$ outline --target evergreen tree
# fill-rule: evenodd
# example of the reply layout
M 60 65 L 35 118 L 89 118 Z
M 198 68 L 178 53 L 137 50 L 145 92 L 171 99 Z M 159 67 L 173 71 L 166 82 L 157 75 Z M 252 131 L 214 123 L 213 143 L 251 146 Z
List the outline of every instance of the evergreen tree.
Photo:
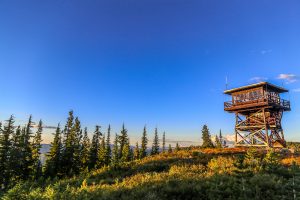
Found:
M 22 178 L 22 167 L 21 169 L 22 163 L 22 153 L 21 155 L 22 149 L 21 131 L 21 127 L 19 125 L 16 130 L 13 134 L 11 142 L 11 148 L 9 154 L 10 159 L 9 164 L 9 169 L 11 169 L 11 179 L 10 177 L 11 182 L 17 182 L 21 180 Z
M 125 144 L 123 148 L 121 160 L 123 162 L 129 162 L 131 159 L 131 150 L 129 140 L 125 143 Z
M 208 127 L 206 126 L 208 125 L 204 125 L 202 131 L 202 138 L 203 142 L 202 147 L 205 148 L 213 148 L 214 146 L 211 140 L 211 138 Z
M 22 138 L 23 142 L 22 147 L 23 145 L 22 156 L 22 169 L 23 179 L 26 180 L 28 179 L 30 175 L 33 168 L 34 160 L 33 162 L 32 151 L 32 145 L 31 140 L 33 136 L 31 135 L 33 134 L 31 129 L 32 127 L 32 116 L 30 115 L 28 122 L 24 130 L 23 132 L 22 130 Z
M 172 149 L 171 144 L 169 144 L 168 153 L 172 153 Z
M 80 173 L 81 157 L 81 148 L 82 133 L 81 124 L 78 118 L 76 116 L 74 126 L 72 131 L 74 132 L 74 148 L 74 158 L 73 162 L 72 171 L 75 173 L 73 174 L 78 174 Z
M 176 143 L 175 152 L 178 152 L 180 150 L 180 146 L 179 146 L 178 142 Z
M 85 172 L 89 171 L 88 170 L 89 156 L 90 144 L 90 140 L 88 136 L 87 129 L 86 127 L 84 130 L 84 134 L 83 139 L 81 144 L 81 148 L 80 157 L 81 158 L 80 171 Z
M 14 118 L 12 115 L 7 122 L 6 126 L 4 126 L 4 130 L 1 131 L 0 144 L 0 185 L 1 186 L 0 188 L 7 188 L 10 179 L 11 171 L 9 164 L 9 156 L 11 145 L 11 141 L 10 137 L 13 135 L 14 131 Z
M 101 140 L 101 142 L 98 150 L 98 154 L 97 167 L 100 168 L 104 166 L 105 164 L 106 148 L 105 140 L 105 136 L 103 136 Z
M 42 134 L 43 129 L 42 125 L 43 125 L 41 120 L 40 119 L 38 126 L 38 128 L 33 140 L 32 149 L 33 168 L 32 174 L 34 179 L 35 179 L 39 178 L 42 174 L 42 164 L 40 158 L 41 155 L 40 150 L 42 146 L 41 144 L 42 140 L 41 136 Z
M 166 149 L 165 144 L 165 132 L 163 133 L 162 146 L 162 152 L 165 152 Z
M 89 160 L 89 170 L 94 169 L 97 163 L 98 156 L 98 152 L 100 144 L 100 138 L 102 135 L 102 133 L 100 131 L 100 126 L 97 125 L 94 133 L 91 145 Z
M 155 155 L 159 153 L 159 141 L 157 128 L 156 127 L 155 132 L 152 148 L 151 155 Z
M 109 125 L 107 133 L 106 142 L 106 149 L 105 153 L 106 151 L 105 160 L 105 164 L 108 165 L 110 164 L 111 160 L 111 152 L 110 135 L 111 129 L 110 125 Z
M 145 125 L 143 132 L 142 139 L 141 143 L 140 156 L 141 159 L 147 156 L 147 146 L 148 142 L 147 133 L 146 127 Z
M 221 149 L 223 146 L 224 141 L 225 143 L 225 140 L 223 141 L 223 138 L 221 129 L 220 128 L 219 136 L 219 140 L 221 144 Z
M 121 133 L 118 137 L 119 142 L 120 146 L 118 147 L 120 147 L 119 152 L 119 158 L 122 158 L 123 156 L 124 147 L 126 146 L 129 141 L 128 141 L 129 139 L 128 138 L 127 129 L 125 129 L 125 125 L 123 124 L 122 128 Z
M 134 150 L 134 160 L 136 160 L 140 158 L 140 154 L 139 156 L 140 153 L 140 151 L 139 147 L 138 142 L 136 142 L 136 146 Z
M 46 155 L 45 174 L 48 177 L 62 176 L 61 171 L 61 158 L 62 160 L 61 154 L 62 149 L 61 132 L 60 125 L 59 123 L 56 129 L 56 133 L 55 131 L 54 136 L 53 142 L 51 142 L 50 150 L 48 154 Z
M 118 140 L 118 135 L 116 134 L 114 142 L 113 150 L 112 154 L 111 165 L 115 167 L 119 166 L 119 155 Z
M 64 140 L 63 145 L 62 160 L 62 171 L 64 175 L 72 176 L 73 174 L 72 167 L 73 169 L 74 163 L 74 150 L 76 137 L 75 136 L 75 131 L 73 127 L 74 125 L 74 120 L 73 111 L 70 111 L 69 114 L 63 133 L 64 133 Z

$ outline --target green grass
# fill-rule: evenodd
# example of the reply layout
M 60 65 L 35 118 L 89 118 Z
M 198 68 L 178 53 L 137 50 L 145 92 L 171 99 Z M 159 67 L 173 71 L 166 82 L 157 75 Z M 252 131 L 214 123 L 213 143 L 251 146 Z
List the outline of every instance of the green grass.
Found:
M 300 199 L 300 178 L 298 166 L 284 167 L 280 163 L 274 168 L 265 168 L 262 160 L 255 166 L 249 166 L 243 162 L 244 151 L 239 152 L 235 151 L 231 155 L 228 150 L 214 151 L 195 149 L 186 149 L 181 151 L 170 154 L 166 153 L 136 161 L 125 163 L 117 168 L 105 167 L 86 174 L 71 178 L 48 180 L 40 180 L 36 182 L 27 182 L 17 185 L 2 196 L 2 199 L 104 199 L 111 200 L 122 199 L 127 200 L 141 199 L 145 200 L 184 199 L 293 199 L 296 194 L 296 199 Z

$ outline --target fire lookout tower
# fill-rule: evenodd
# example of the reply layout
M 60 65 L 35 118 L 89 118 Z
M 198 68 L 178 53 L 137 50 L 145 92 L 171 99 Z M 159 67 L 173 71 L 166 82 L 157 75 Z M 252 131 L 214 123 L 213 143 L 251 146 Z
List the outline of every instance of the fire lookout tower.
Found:
M 289 91 L 281 87 L 276 86 L 267 82 L 261 82 L 259 83 L 237 88 L 224 91 L 224 94 L 231 95 L 233 100 L 224 103 L 224 110 L 231 113 L 235 113 L 236 118 L 235 131 L 235 146 L 250 146 L 273 147 L 285 147 L 286 143 L 284 137 L 281 121 L 284 111 L 289 111 L 291 110 L 289 101 L 281 99 L 280 94 Z

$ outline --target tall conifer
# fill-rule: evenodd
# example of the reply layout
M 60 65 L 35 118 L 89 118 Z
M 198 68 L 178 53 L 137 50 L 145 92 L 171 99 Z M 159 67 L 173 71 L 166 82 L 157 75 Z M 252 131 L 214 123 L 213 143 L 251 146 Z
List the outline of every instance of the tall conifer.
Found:
M 116 133 L 115 137 L 113 149 L 111 163 L 111 165 L 115 167 L 119 166 L 119 155 L 118 140 L 118 136 Z
M 140 152 L 139 146 L 137 141 L 136 144 L 134 151 L 134 159 L 136 160 L 140 158 L 140 154 L 139 156 Z
M 72 166 L 73 168 L 74 162 L 74 149 L 75 135 L 75 131 L 73 127 L 74 125 L 74 120 L 73 111 L 70 111 L 69 114 L 63 133 L 64 133 L 64 137 L 63 148 L 61 164 L 62 164 L 62 171 L 64 174 L 65 175 L 69 175 L 69 176 L 73 175 Z
M 23 176 L 22 172 L 23 173 L 21 166 L 22 168 L 22 143 L 23 145 L 21 138 L 21 128 L 19 125 L 16 130 L 13 134 L 11 142 L 11 147 L 9 154 L 10 159 L 9 163 L 9 167 L 11 170 L 11 176 L 10 180 L 13 182 L 16 182 L 21 180 Z
M 127 145 L 128 141 L 128 136 L 127 129 L 125 129 L 125 125 L 123 124 L 121 132 L 119 136 L 118 135 L 119 145 L 120 143 L 119 150 L 119 157 L 121 158 L 123 157 L 123 153 L 125 145 Z
M 34 179 L 35 179 L 39 178 L 42 174 L 42 164 L 40 158 L 41 155 L 40 150 L 42 146 L 41 144 L 42 140 L 41 135 L 42 135 L 43 127 L 42 121 L 40 119 L 38 126 L 38 128 L 33 140 L 32 149 L 32 154 L 33 164 L 32 175 Z
M 158 131 L 156 127 L 155 132 L 155 133 L 153 141 L 151 155 L 155 155 L 159 153 L 159 144 Z
M 73 163 L 72 170 L 75 174 L 79 174 L 80 170 L 81 160 L 81 148 L 82 132 L 80 120 L 76 116 L 74 126 L 73 126 L 74 138 L 73 146 L 74 150 L 74 158 Z
M 11 145 L 11 136 L 13 135 L 14 131 L 14 118 L 15 117 L 11 116 L 4 127 L 3 131 L 1 131 L 0 144 L 0 186 L 1 184 L 2 188 L 6 188 L 8 186 L 10 178 L 11 172 L 11 170 L 9 164 L 9 156 Z
M 88 170 L 89 156 L 90 144 L 90 140 L 88 136 L 87 128 L 84 129 L 84 134 L 81 146 L 81 150 L 80 157 L 81 158 L 80 171 L 85 172 L 89 171 Z
M 61 162 L 62 156 L 61 158 L 62 144 L 61 133 L 60 124 L 57 125 L 56 132 L 55 131 L 53 142 L 51 142 L 50 150 L 48 154 L 46 155 L 45 174 L 47 176 L 53 177 L 57 176 L 61 176 L 64 174 L 61 174 Z
M 102 135 L 102 133 L 100 131 L 100 126 L 97 125 L 94 133 L 91 145 L 89 160 L 89 170 L 94 169 L 97 163 L 98 156 L 98 152 L 100 143 L 100 138 Z
M 147 156 L 147 147 L 148 141 L 147 134 L 146 125 L 143 130 L 143 133 L 141 141 L 140 157 L 141 158 L 143 158 Z
M 100 168 L 104 166 L 105 164 L 106 147 L 105 140 L 105 135 L 104 135 L 101 140 L 100 145 L 98 151 L 97 167 L 98 168 Z
M 202 138 L 203 142 L 202 147 L 207 148 L 212 148 L 214 147 L 213 143 L 211 139 L 210 133 L 208 128 L 207 125 L 204 125 L 202 129 Z
M 111 130 L 111 126 L 109 125 L 107 133 L 106 142 L 106 148 L 105 163 L 107 165 L 109 165 L 111 161 L 111 149 L 110 138 L 111 132 L 110 134 Z
M 22 137 L 23 141 L 22 161 L 22 167 L 23 179 L 26 180 L 28 179 L 31 173 L 33 166 L 34 162 L 32 156 L 32 144 L 31 140 L 33 136 L 32 135 L 32 116 L 30 115 L 28 122 L 24 130 L 25 131 L 22 131 L 23 136 Z

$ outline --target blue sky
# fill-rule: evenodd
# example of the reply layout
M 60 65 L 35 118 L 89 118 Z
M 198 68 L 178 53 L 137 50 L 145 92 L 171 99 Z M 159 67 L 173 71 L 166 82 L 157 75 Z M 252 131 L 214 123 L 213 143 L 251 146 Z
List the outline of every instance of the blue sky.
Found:
M 224 134 L 232 134 L 234 125 L 234 116 L 223 111 L 223 103 L 227 98 L 221 93 L 225 88 L 225 78 L 227 76 L 230 88 L 264 80 L 289 88 L 290 92 L 284 96 L 292 102 L 292 112 L 286 113 L 283 122 L 287 140 L 300 140 L 300 107 L 298 103 L 300 99 L 300 38 L 300 1 L 256 0 L 247 1 L 233 0 L 229 1 L 211 0 L 204 1 L 194 0 L 144 0 L 74 1 L 28 1 L 0 0 L 0 65 L 1 77 L 0 120 L 6 119 L 13 113 L 21 124 L 31 113 L 36 121 L 41 118 L 48 125 L 55 125 L 59 122 L 64 123 L 69 110 L 73 109 L 83 123 L 92 133 L 94 124 L 101 124 L 105 130 L 111 124 L 114 132 L 119 132 L 123 121 L 128 129 L 133 142 L 139 138 L 146 123 L 151 136 L 157 126 L 160 132 L 166 131 L 168 140 L 182 141 L 186 144 L 193 142 L 200 142 L 202 125 L 207 124 L 213 134 L 222 129 Z M 50 142 L 51 134 L 45 133 L 44 142 Z

